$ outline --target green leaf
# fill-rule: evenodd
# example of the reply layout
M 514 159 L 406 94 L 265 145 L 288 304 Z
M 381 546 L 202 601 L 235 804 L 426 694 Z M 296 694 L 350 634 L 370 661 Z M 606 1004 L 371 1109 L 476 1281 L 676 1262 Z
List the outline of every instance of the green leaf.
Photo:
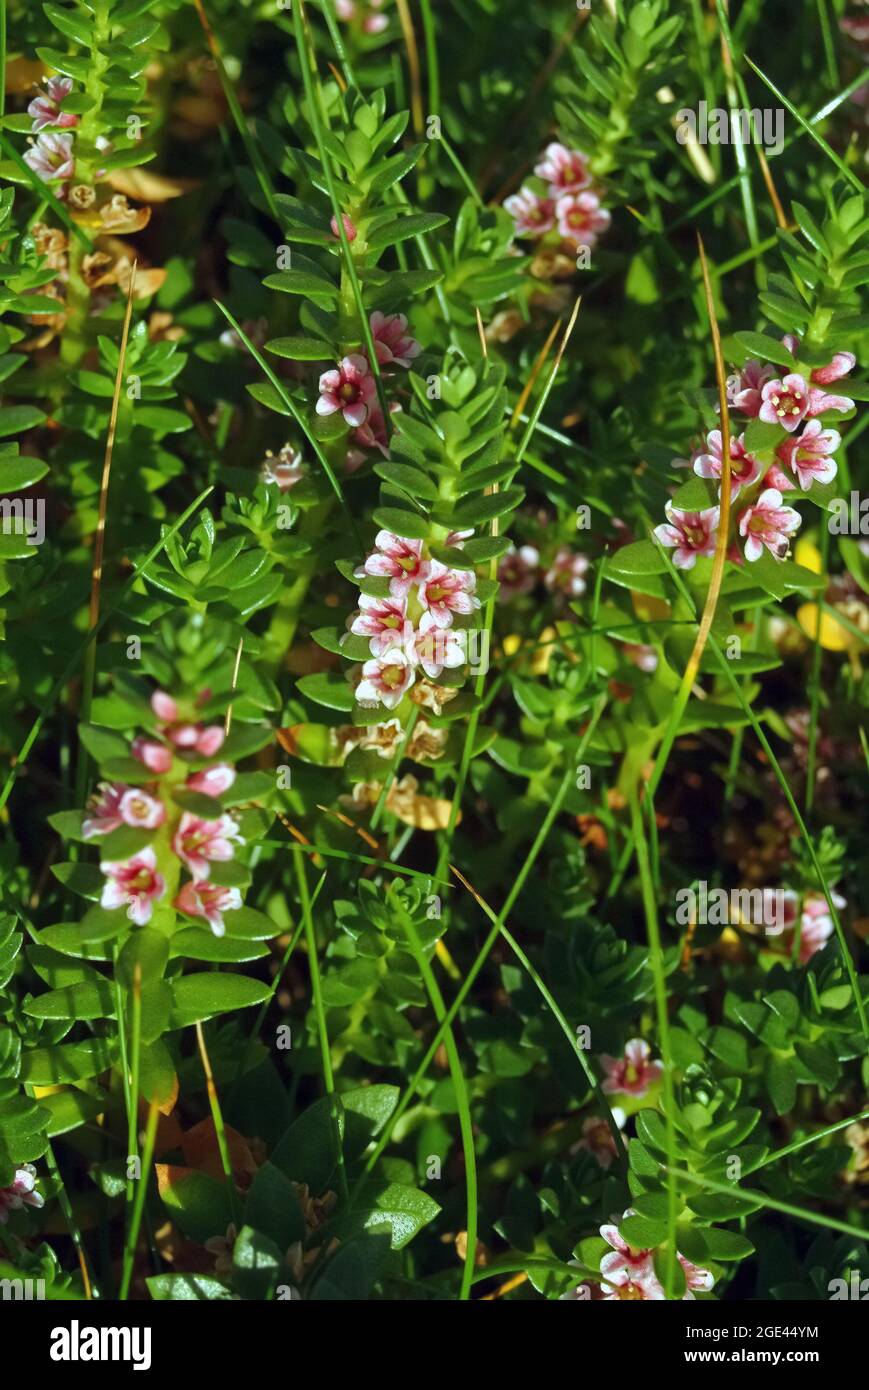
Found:
M 448 223 L 449 219 L 445 214 L 435 213 L 417 213 L 408 215 L 402 215 L 381 226 L 366 237 L 369 250 L 376 251 L 399 243 L 412 237 L 432 231 Z
M 360 1207 L 364 1228 L 369 1229 L 389 1226 L 391 1249 L 398 1250 L 404 1248 L 423 1227 L 434 1219 L 440 1212 L 440 1207 L 428 1194 L 415 1187 L 399 1183 L 390 1183 L 373 1195 L 371 1188 L 366 1189 L 366 1196 Z
M 368 1234 L 343 1242 L 329 1259 L 323 1271 L 316 1280 L 309 1295 L 310 1300 L 325 1301 L 359 1301 L 368 1298 L 372 1286 L 382 1273 L 390 1248 L 389 1235 Z
M 63 863 L 52 866 L 52 874 L 65 886 L 82 896 L 92 899 L 99 899 L 106 881 L 104 876 L 96 866 L 80 863 Z
M 263 284 L 268 288 L 287 293 L 310 296 L 316 299 L 320 297 L 335 300 L 339 297 L 339 288 L 325 276 L 302 270 L 285 270 L 273 273 L 264 279 Z
M 708 1256 L 715 1260 L 724 1262 L 746 1258 L 754 1253 L 755 1248 L 751 1241 L 739 1233 L 717 1228 L 704 1228 L 703 1235 Z
M 156 1301 L 234 1301 L 231 1293 L 225 1285 L 212 1276 L 177 1273 L 178 1274 L 163 1274 L 147 1277 L 146 1283 L 152 1298 Z
M 52 991 L 26 1002 L 23 1006 L 24 1012 L 33 1018 L 84 1020 L 102 1018 L 114 1018 L 116 1014 L 114 993 L 110 984 L 106 979 L 98 982 L 89 981 Z
M 250 940 L 232 940 L 229 936 L 217 937 L 210 931 L 190 926 L 175 932 L 169 941 L 171 958 L 180 957 L 209 962 L 240 963 L 259 959 L 269 954 L 268 948 Z
M 744 433 L 744 441 L 746 449 L 750 452 L 757 453 L 770 452 L 787 437 L 787 432 L 779 425 L 765 422 L 757 418 L 750 421 Z
M 247 940 L 268 940 L 278 935 L 279 929 L 267 915 L 249 907 L 244 906 L 226 913 L 225 919 L 226 935 Z
M 385 505 L 377 509 L 372 516 L 376 524 L 400 537 L 412 539 L 427 539 L 432 526 L 427 518 L 418 512 Z
M 314 673 L 301 677 L 297 683 L 298 690 L 308 698 L 326 707 L 348 713 L 353 709 L 355 702 L 354 690 L 344 677 L 334 672 L 328 671 Z
M 233 1283 L 243 1299 L 260 1301 L 270 1299 L 273 1295 L 283 1261 L 281 1250 L 268 1237 L 246 1224 L 239 1232 L 233 1248 Z
M 110 1067 L 115 1059 L 116 1048 L 108 1039 L 93 1039 L 63 1046 L 57 1045 L 40 1048 L 26 1049 L 22 1052 L 20 1080 L 28 1085 L 43 1086 L 73 1082 L 89 1079 Z
M 245 1222 L 252 1227 L 268 1235 L 282 1251 L 298 1241 L 304 1242 L 306 1235 L 305 1219 L 293 1184 L 274 1163 L 266 1162 L 258 1169 L 247 1195 L 244 1212 Z
M 143 927 L 132 933 L 121 950 L 118 959 L 116 975 L 123 987 L 128 990 L 134 987 L 137 972 L 142 986 L 162 978 L 169 955 L 169 944 L 163 932 L 149 927 Z
M 18 434 L 42 424 L 46 418 L 45 413 L 36 407 L 28 405 L 17 405 L 0 408 L 0 438 Z
M 211 1237 L 223 1236 L 233 1217 L 226 1183 L 197 1170 L 170 1168 L 160 1186 L 160 1196 L 167 1210 L 184 1235 L 200 1244 Z
M 170 1021 L 170 1028 L 182 1028 L 232 1010 L 246 1008 L 262 1002 L 269 994 L 269 987 L 262 982 L 232 973 L 203 972 L 182 977 L 172 983 L 173 1005 Z
M 320 1194 L 327 1190 L 338 1162 L 338 1144 L 344 1139 L 345 1115 L 339 1099 L 327 1096 L 309 1106 L 290 1126 L 271 1154 L 271 1160 L 291 1181 L 307 1183 L 312 1193 Z
M 795 1053 L 813 1078 L 817 1079 L 825 1089 L 830 1090 L 837 1085 L 840 1074 L 839 1062 L 835 1055 L 825 1047 L 819 1044 L 797 1041 L 794 1045 Z
M 41 480 L 48 472 L 48 466 L 41 461 L 31 457 L 17 456 L 13 458 L 0 459 L 0 492 L 6 494 L 28 488 Z
M 667 1223 L 659 1220 L 653 1220 L 640 1216 L 631 1216 L 622 1220 L 619 1224 L 619 1230 L 624 1239 L 632 1246 L 636 1248 L 653 1248 L 663 1243 L 667 1237 Z
M 299 361 L 324 361 L 333 359 L 335 349 L 330 344 L 319 339 L 304 337 L 282 337 L 273 339 L 265 344 L 266 350 L 282 358 Z
M 47 1112 L 46 1133 L 51 1137 L 70 1132 L 91 1121 L 107 1108 L 108 1097 L 105 1093 L 91 1094 L 73 1088 L 62 1092 L 43 1097 L 39 1105 Z
M 664 573 L 667 569 L 665 560 L 652 542 L 648 540 L 641 540 L 620 548 L 606 563 L 606 572 L 616 571 L 622 576 L 645 575 L 655 575 Z
M 793 371 L 795 367 L 795 361 L 792 354 L 781 341 L 760 333 L 746 331 L 738 332 L 734 335 L 737 342 L 752 356 L 761 360 L 775 363 Z
M 36 48 L 36 54 L 44 64 L 53 69 L 82 83 L 86 83 L 90 72 L 90 59 L 83 57 L 75 57 L 51 47 Z
M 791 1112 L 796 1102 L 798 1072 L 793 1057 L 781 1057 L 771 1054 L 767 1059 L 765 1073 L 767 1088 L 777 1114 L 781 1115 Z

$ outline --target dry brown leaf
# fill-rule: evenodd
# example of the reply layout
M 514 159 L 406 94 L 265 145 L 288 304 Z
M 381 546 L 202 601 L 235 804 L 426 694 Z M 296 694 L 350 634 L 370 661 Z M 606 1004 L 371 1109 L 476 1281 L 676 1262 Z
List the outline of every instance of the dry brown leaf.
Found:
M 209 1116 L 182 1135 L 181 1148 L 187 1163 L 197 1170 L 222 1181 L 225 1178 L 213 1119 Z M 233 1175 L 248 1173 L 252 1177 L 258 1168 L 245 1138 L 230 1126 L 225 1126 L 227 1144 Z
M 120 169 L 112 171 L 108 174 L 107 181 L 112 188 L 130 198 L 147 203 L 161 203 L 180 196 L 198 186 L 198 181 L 189 179 L 174 179 L 152 172 L 145 165 L 130 169 Z
M 20 56 L 7 61 L 6 69 L 5 87 L 7 94 L 33 94 L 34 87 L 38 85 L 47 70 L 44 64 L 39 61 L 32 61 Z

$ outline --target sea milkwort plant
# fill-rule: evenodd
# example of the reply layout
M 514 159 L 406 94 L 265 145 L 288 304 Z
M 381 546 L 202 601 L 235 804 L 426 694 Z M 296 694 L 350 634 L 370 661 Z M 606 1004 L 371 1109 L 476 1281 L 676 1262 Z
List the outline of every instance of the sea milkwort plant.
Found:
M 869 1147 L 869 1003 L 865 817 L 869 516 L 865 463 L 867 376 L 866 32 L 857 3 L 777 7 L 646 0 L 464 0 L 461 5 L 362 0 L 233 5 L 224 0 L 8 0 L 0 9 L 0 390 L 0 1284 L 52 1302 L 639 1301 L 779 1305 L 865 1297 Z M 727 139 L 707 143 L 702 113 L 727 106 Z

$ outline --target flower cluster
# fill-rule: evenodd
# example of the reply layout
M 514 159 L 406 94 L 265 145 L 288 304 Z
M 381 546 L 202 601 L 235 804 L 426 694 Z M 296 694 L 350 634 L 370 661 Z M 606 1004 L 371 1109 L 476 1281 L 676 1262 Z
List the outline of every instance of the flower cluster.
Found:
M 368 638 L 371 658 L 363 664 L 355 698 L 362 706 L 395 709 L 422 671 L 429 680 L 436 680 L 443 670 L 461 667 L 467 660 L 465 633 L 453 627 L 454 615 L 470 615 L 481 604 L 475 594 L 476 580 L 473 570 L 453 569 L 433 558 L 425 558 L 423 541 L 404 538 L 383 530 L 376 535 L 375 548 L 357 573 L 358 577 L 371 576 L 389 578 L 389 592 L 384 598 L 360 594 L 358 611 L 349 618 L 349 633 Z
M 150 922 L 155 905 L 177 886 L 182 865 L 191 877 L 175 892 L 173 907 L 190 917 L 206 919 L 215 935 L 224 934 L 224 913 L 241 907 L 240 890 L 211 882 L 211 863 L 230 861 L 241 838 L 235 819 L 226 813 L 209 819 L 176 806 L 171 795 L 180 789 L 216 800 L 232 787 L 237 773 L 229 762 L 216 761 L 193 770 L 189 762 L 214 759 L 225 741 L 224 729 L 218 725 L 206 726 L 183 714 L 176 699 L 160 690 L 151 697 L 151 707 L 157 719 L 156 737 L 140 735 L 132 740 L 130 751 L 156 778 L 143 786 L 129 786 L 120 782 L 101 782 L 88 804 L 81 831 L 86 840 L 108 835 L 123 826 L 154 832 L 154 841 L 124 860 L 103 859 L 100 868 L 106 879 L 100 905 L 108 910 L 126 906 L 128 918 L 140 927 Z
M 732 543 L 727 554 L 740 563 L 739 541 L 746 561 L 757 561 L 766 549 L 776 559 L 786 558 L 791 538 L 802 523 L 798 511 L 784 504 L 784 493 L 798 489 L 807 493 L 814 483 L 827 484 L 835 478 L 838 466 L 832 456 L 841 443 L 841 434 L 818 418 L 830 412 L 852 411 L 855 402 L 849 397 L 827 393 L 826 387 L 849 374 L 857 361 L 851 352 L 838 352 L 827 365 L 777 375 L 775 367 L 752 360 L 727 380 L 727 400 L 734 417 L 730 446 L 731 462 L 731 500 L 740 499 L 734 515 Z M 667 521 L 654 529 L 660 544 L 672 549 L 675 567 L 690 570 L 698 558 L 715 554 L 721 509 L 717 506 L 696 511 L 679 509 L 669 501 L 665 507 Z M 787 435 L 772 447 L 772 457 L 765 463 L 748 448 L 745 432 L 740 433 L 740 416 L 782 428 Z M 704 448 L 696 449 L 688 462 L 699 477 L 720 480 L 723 466 L 723 444 L 721 430 L 708 432 Z M 800 341 L 789 333 L 782 341 L 799 369 Z M 673 460 L 677 466 L 685 466 L 684 460 Z
M 820 893 L 808 893 L 802 898 L 794 891 L 786 890 L 784 896 L 783 948 L 789 952 L 793 941 L 798 918 L 800 926 L 799 960 L 804 965 L 818 952 L 822 950 L 835 931 L 834 923 L 826 897 Z M 839 912 L 847 906 L 846 900 L 835 891 L 830 894 L 834 905 Z
M 531 593 L 540 579 L 552 595 L 560 595 L 568 599 L 578 599 L 586 590 L 585 576 L 589 567 L 588 557 L 564 545 L 559 546 L 548 565 L 542 565 L 540 551 L 533 545 L 523 545 L 518 548 L 511 544 L 498 565 L 499 598 L 504 602 L 519 595 Z
M 320 416 L 330 416 L 340 413 L 350 429 L 353 443 L 362 448 L 378 448 L 385 456 L 387 443 L 386 423 L 377 396 L 376 381 L 367 356 L 362 352 L 354 352 L 344 356 L 337 365 L 320 376 L 316 413 Z M 422 350 L 421 344 L 409 334 L 407 317 L 402 314 L 387 315 L 375 310 L 370 316 L 369 323 L 378 365 L 385 371 L 400 367 L 407 369 Z M 345 217 L 345 229 L 350 240 L 355 240 L 357 233 L 355 227 Z
M 26 1205 L 39 1209 L 44 1205 L 44 1197 L 35 1189 L 36 1177 L 36 1169 L 31 1163 L 24 1163 L 17 1167 L 12 1184 L 0 1189 L 0 1225 L 7 1224 L 10 1212 L 21 1208 Z
M 379 33 L 388 28 L 389 20 L 387 15 L 380 13 L 387 0 L 368 0 L 368 3 L 359 3 L 359 0 L 335 0 L 335 11 L 338 19 L 348 23 L 358 22 L 363 33 L 371 35 Z
M 654 1250 L 632 1247 L 621 1234 L 616 1224 L 607 1224 L 600 1227 L 600 1235 L 611 1248 L 611 1252 L 603 1255 L 600 1262 L 601 1282 L 596 1291 L 598 1301 L 664 1301 L 666 1295 L 653 1264 Z M 714 1285 L 714 1277 L 710 1271 L 695 1265 L 677 1251 L 677 1258 L 685 1276 L 686 1286 L 682 1301 L 694 1301 L 696 1291 L 708 1292 Z M 589 1290 L 583 1295 L 582 1286 L 562 1296 L 567 1301 L 589 1296 Z M 623 1221 L 637 1213 L 629 1207 L 622 1216 Z
M 599 195 L 593 190 L 588 158 L 582 152 L 570 149 L 559 143 L 550 143 L 533 170 L 546 189 L 541 192 L 528 185 L 523 186 L 520 192 L 506 199 L 504 207 L 514 219 L 517 236 L 535 238 L 557 231 L 559 237 L 574 247 L 593 248 L 601 234 L 608 230 L 612 216 L 601 204 Z
M 31 101 L 27 109 L 33 121 L 32 130 L 36 138 L 24 155 L 25 162 L 44 182 L 59 182 L 58 195 L 63 197 L 68 181 L 73 177 L 75 165 L 72 135 L 63 132 L 73 128 L 80 122 L 77 115 L 62 112 L 62 103 L 72 92 L 73 84 L 71 78 L 58 76 L 46 80 L 45 91 Z

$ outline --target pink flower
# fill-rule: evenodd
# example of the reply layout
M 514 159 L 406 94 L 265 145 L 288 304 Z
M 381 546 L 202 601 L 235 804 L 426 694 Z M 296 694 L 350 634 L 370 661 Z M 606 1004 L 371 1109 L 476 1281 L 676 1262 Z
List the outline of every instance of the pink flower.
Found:
M 800 961 L 804 964 L 817 952 L 821 950 L 835 931 L 834 923 L 826 898 L 820 894 L 810 894 L 804 899 L 801 916 L 800 947 Z M 831 895 L 837 911 L 846 907 L 846 900 L 834 891 Z
M 37 137 L 36 143 L 24 153 L 24 162 L 44 181 L 67 180 L 72 177 L 74 170 L 73 141 L 70 135 L 44 132 Z
M 589 567 L 589 561 L 585 555 L 572 551 L 568 546 L 561 546 L 557 552 L 544 576 L 544 585 L 552 592 L 559 592 L 574 598 L 585 592 L 586 584 L 583 577 Z
M 783 493 L 791 490 L 795 490 L 796 485 L 793 481 L 776 463 L 772 463 L 764 476 L 764 482 L 766 486 L 773 488 Z
M 799 513 L 791 507 L 782 507 L 782 494 L 774 488 L 766 488 L 755 501 L 740 514 L 738 525 L 739 534 L 745 539 L 744 553 L 747 561 L 755 561 L 761 556 L 764 545 L 775 558 L 784 559 L 789 547 L 789 537 L 799 528 L 801 521 Z
M 382 529 L 375 538 L 375 552 L 368 556 L 363 567 L 364 573 L 375 576 L 387 576 L 391 578 L 390 591 L 395 598 L 405 598 L 413 583 L 422 581 L 428 570 L 428 562 L 422 560 L 422 541 L 400 537 Z
M 176 723 L 179 719 L 179 711 L 177 703 L 174 698 L 164 691 L 158 690 L 152 693 L 150 703 L 153 711 L 163 723 Z
M 835 354 L 829 363 L 820 368 L 812 369 L 810 381 L 819 385 L 827 385 L 850 374 L 856 364 L 856 358 L 854 354 L 846 351 Z
M 89 815 L 82 821 L 82 833 L 85 839 L 90 839 L 97 835 L 107 834 L 116 829 L 123 823 L 120 807 L 123 796 L 129 790 L 125 784 L 117 783 L 99 782 L 95 793 L 88 799 L 87 808 Z
M 162 897 L 165 890 L 165 880 L 157 870 L 156 854 L 151 847 L 147 847 L 126 861 L 103 862 L 100 867 L 107 880 L 101 895 L 101 906 L 110 910 L 128 904 L 127 917 L 137 925 L 143 926 L 150 920 L 154 901 Z
M 603 1301 L 664 1301 L 666 1296 L 650 1265 L 643 1272 L 633 1273 L 627 1270 L 620 1270 L 602 1284 Z
M 596 244 L 598 236 L 609 228 L 611 217 L 610 213 L 601 207 L 599 197 L 595 194 L 587 191 L 576 194 L 567 194 L 559 199 L 556 205 L 556 217 L 561 235 L 577 244 L 592 248 Z
M 453 613 L 468 615 L 481 605 L 473 592 L 476 585 L 476 577 L 472 570 L 451 569 L 435 559 L 429 563 L 426 576 L 420 581 L 418 600 L 430 615 L 433 623 L 440 628 L 450 627 Z
M 223 815 L 214 820 L 206 820 L 186 811 L 182 817 L 172 843 L 173 850 L 184 863 L 196 881 L 208 878 L 210 861 L 225 862 L 234 858 L 233 842 L 241 843 L 241 836 L 233 819 L 228 815 Z
M 551 230 L 555 224 L 555 201 L 548 198 L 542 198 L 528 187 L 523 187 L 520 192 L 505 199 L 504 207 L 513 219 L 515 224 L 515 235 L 522 237 L 538 237 Z
M 550 185 L 550 191 L 553 196 L 577 192 L 588 187 L 591 182 L 587 157 L 582 152 L 570 149 L 559 143 L 550 143 L 546 148 L 542 160 L 534 168 L 535 174 Z
M 711 1272 L 694 1264 L 677 1251 L 677 1258 L 686 1276 L 687 1290 L 683 1300 L 693 1299 L 693 1290 L 709 1291 L 714 1287 L 715 1279 Z
M 650 1273 L 652 1250 L 631 1247 L 621 1235 L 617 1225 L 609 1224 L 600 1227 L 600 1236 L 613 1248 L 613 1253 L 604 1255 L 600 1263 L 600 1273 L 610 1282 L 625 1272 L 640 1277 Z M 623 1221 L 636 1214 L 633 1208 L 628 1208 L 622 1216 Z
M 812 369 L 810 375 L 811 382 L 817 385 L 827 385 L 848 375 L 853 369 L 856 364 L 856 356 L 850 352 L 839 352 L 834 355 L 830 362 L 823 367 Z M 800 339 L 792 334 L 786 334 L 781 340 L 794 357 L 798 357 L 800 349 Z
M 607 1074 L 601 1086 L 605 1094 L 625 1094 L 641 1098 L 663 1073 L 663 1063 L 659 1061 L 650 1061 L 651 1049 L 643 1039 L 635 1038 L 626 1043 L 624 1057 L 615 1059 L 606 1054 L 601 1055 L 601 1064 Z
M 812 387 L 809 391 L 808 417 L 818 416 L 828 411 L 833 410 L 840 412 L 846 412 L 855 408 L 853 399 L 843 396 L 827 395 L 821 387 Z
M 214 756 L 225 740 L 225 730 L 220 725 L 204 726 L 198 723 L 181 720 L 179 706 L 175 699 L 162 690 L 152 693 L 151 706 L 160 721 L 159 731 L 166 736 L 175 747 L 207 757 Z M 171 751 L 160 744 L 138 737 L 133 743 L 133 754 L 155 771 L 162 773 L 170 769 L 172 756 Z M 210 692 L 205 692 L 196 703 L 202 704 Z
M 357 239 L 358 231 L 348 214 L 342 213 L 342 222 L 347 240 L 351 243 Z M 335 216 L 330 219 L 330 227 L 333 235 L 336 239 L 340 239 L 339 225 Z
M 651 673 L 657 669 L 658 661 L 658 654 L 653 646 L 646 644 L 637 644 L 625 643 L 623 647 L 623 655 L 640 670 L 647 673 Z
M 16 1167 L 12 1184 L 8 1187 L 0 1188 L 0 1224 L 8 1224 L 9 1213 L 26 1205 L 39 1209 L 44 1205 L 44 1197 L 35 1190 L 36 1170 L 32 1164 L 24 1163 Z
M 517 548 L 511 544 L 510 548 L 501 559 L 497 573 L 500 601 L 505 602 L 515 596 L 531 592 L 537 583 L 540 558 L 539 552 L 535 547 L 528 545 Z
M 239 889 L 234 887 L 225 887 L 206 880 L 188 880 L 174 900 L 174 906 L 188 916 L 206 918 L 215 936 L 222 937 L 225 933 L 224 913 L 242 907 L 242 901 Z
M 774 375 L 774 368 L 768 365 L 762 365 L 756 361 L 748 360 L 741 372 L 727 378 L 727 399 L 730 406 L 753 418 L 758 416 L 762 402 L 761 389 Z
M 810 419 L 799 436 L 789 438 L 776 448 L 776 454 L 796 475 L 802 490 L 808 491 L 814 481 L 823 484 L 829 482 L 837 475 L 837 464 L 830 456 L 838 447 L 841 442 L 841 435 L 834 429 L 824 429 L 818 419 Z
M 418 356 L 422 350 L 421 344 L 407 332 L 408 320 L 404 314 L 385 315 L 380 311 L 374 311 L 370 317 L 370 325 L 378 362 L 382 365 L 394 364 L 409 368 L 412 360 Z
M 361 21 L 361 29 L 368 34 L 375 34 L 381 32 L 388 27 L 389 20 L 387 16 L 372 12 L 381 9 L 386 0 L 369 0 L 369 4 L 358 4 L 356 0 L 336 0 L 335 6 L 337 17 L 343 21 L 349 22 L 357 18 Z
M 26 111 L 33 119 L 32 132 L 38 133 L 48 126 L 58 126 L 71 129 L 79 123 L 79 116 L 69 113 L 62 113 L 59 108 L 63 100 L 71 93 L 73 85 L 72 79 L 65 77 L 56 77 L 46 80 L 46 94 L 41 94 L 31 101 Z
M 677 568 L 689 569 L 693 567 L 698 556 L 711 556 L 715 552 L 720 510 L 717 506 L 697 512 L 685 511 L 675 508 L 669 500 L 665 509 L 668 522 L 654 528 L 654 534 L 661 544 L 667 547 L 675 547 L 673 561 Z
M 260 480 L 267 485 L 277 485 L 281 493 L 286 492 L 302 480 L 305 475 L 305 469 L 301 453 L 289 445 L 285 445 L 276 456 L 271 453 L 267 454 L 260 471 Z
M 759 412 L 759 418 L 766 423 L 777 424 L 789 431 L 795 430 L 809 410 L 809 387 L 804 377 L 796 373 L 790 373 L 783 378 L 769 381 L 763 386 L 761 394 L 762 402 Z
M 143 736 L 137 736 L 133 741 L 131 747 L 132 756 L 140 761 L 151 771 L 159 775 L 165 774 L 171 768 L 173 760 L 173 751 L 157 741 L 147 739 Z
M 405 598 L 378 598 L 361 594 L 359 600 L 359 611 L 354 617 L 350 626 L 350 633 L 370 638 L 370 649 L 372 656 L 378 657 L 384 654 L 389 648 L 400 644 L 404 639 L 407 623 L 407 603 Z
M 430 614 L 425 613 L 418 631 L 414 634 L 409 654 L 413 663 L 421 665 L 428 679 L 436 679 L 444 668 L 453 669 L 463 665 L 467 661 L 465 632 L 437 626 Z
M 748 487 L 758 479 L 760 467 L 757 461 L 745 448 L 744 435 L 737 437 L 731 436 L 730 445 L 731 473 L 731 496 L 736 497 L 742 487 Z M 722 431 L 713 429 L 707 436 L 707 447 L 709 451 L 698 456 L 694 463 L 694 472 L 700 477 L 721 479 L 723 460 Z
M 607 1121 L 601 1116 L 589 1116 L 583 1121 L 582 1138 L 576 1147 L 591 1152 L 602 1169 L 608 1170 L 618 1153 L 614 1139 Z M 612 1115 L 620 1129 L 623 1125 L 626 1117 L 623 1111 L 615 1109 Z
M 141 789 L 131 788 L 124 792 L 119 805 L 119 811 L 122 821 L 128 826 L 144 829 L 154 829 L 162 823 L 166 815 L 165 807 L 159 800 Z
M 376 396 L 376 386 L 366 358 L 359 354 L 350 354 L 341 359 L 337 367 L 322 374 L 319 380 L 320 395 L 315 410 L 321 416 L 330 415 L 340 410 L 348 425 L 358 427 L 366 421 L 370 406 Z
M 186 783 L 187 788 L 215 798 L 220 796 L 232 786 L 236 777 L 236 770 L 229 763 L 218 763 L 212 767 L 196 772 L 188 777 Z
M 410 657 L 403 649 L 395 647 L 365 663 L 362 668 L 362 678 L 356 688 L 356 699 L 362 706 L 373 707 L 382 704 L 387 708 L 394 710 L 414 681 L 414 672 Z
M 364 424 L 353 430 L 352 437 L 355 442 L 365 448 L 377 448 L 384 456 L 388 457 L 388 441 L 384 416 L 377 399 L 370 404 L 368 416 Z M 389 415 L 394 414 L 401 410 L 400 402 L 389 402 Z M 365 455 L 359 454 L 357 466 L 364 461 Z M 348 467 L 350 461 L 348 452 Z
M 223 745 L 226 736 L 224 728 L 218 725 L 204 727 L 196 726 L 197 734 L 194 746 L 197 753 L 203 757 L 213 757 Z

